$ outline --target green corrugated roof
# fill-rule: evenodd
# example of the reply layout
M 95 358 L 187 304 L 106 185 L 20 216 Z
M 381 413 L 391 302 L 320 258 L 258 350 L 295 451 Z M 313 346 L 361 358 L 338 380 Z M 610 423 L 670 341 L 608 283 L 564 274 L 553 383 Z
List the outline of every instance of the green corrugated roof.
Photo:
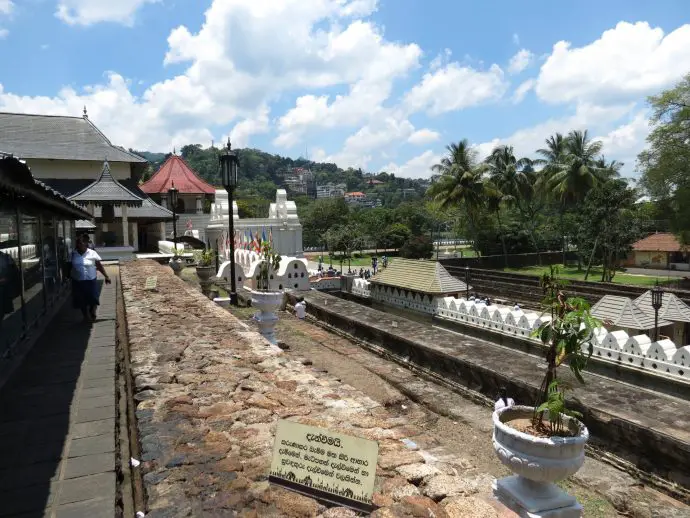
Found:
M 438 295 L 462 292 L 467 289 L 465 283 L 451 276 L 440 263 L 432 261 L 414 260 L 396 258 L 390 260 L 388 267 L 380 270 L 371 280 L 372 283 L 386 285 L 432 295 Z

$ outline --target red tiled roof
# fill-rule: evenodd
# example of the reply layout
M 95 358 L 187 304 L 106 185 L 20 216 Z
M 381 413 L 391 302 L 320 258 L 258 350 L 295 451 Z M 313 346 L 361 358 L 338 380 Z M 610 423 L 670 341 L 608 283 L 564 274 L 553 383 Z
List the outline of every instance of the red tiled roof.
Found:
M 676 237 L 670 233 L 656 233 L 638 241 L 633 244 L 633 250 L 638 251 L 651 251 L 676 252 L 681 251 L 681 246 Z
M 140 186 L 140 189 L 147 194 L 160 193 L 166 193 L 173 185 L 183 194 L 215 194 L 216 189 L 214 187 L 203 180 L 192 170 L 182 158 L 176 155 L 172 155 L 149 180 Z

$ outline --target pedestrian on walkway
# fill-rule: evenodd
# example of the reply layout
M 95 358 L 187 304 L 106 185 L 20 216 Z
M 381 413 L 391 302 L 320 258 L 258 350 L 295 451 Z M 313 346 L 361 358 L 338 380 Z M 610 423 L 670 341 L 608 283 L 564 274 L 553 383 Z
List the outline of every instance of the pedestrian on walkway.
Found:
M 97 272 L 99 272 L 104 276 L 106 284 L 110 284 L 111 281 L 101 262 L 101 258 L 95 250 L 88 248 L 87 244 L 81 236 L 76 243 L 76 247 L 71 256 L 71 271 L 73 298 L 73 303 L 74 307 L 81 310 L 86 322 L 92 322 L 96 320 L 97 312 L 97 308 L 99 304 L 100 291 L 97 279 Z
M 499 393 L 497 401 L 495 402 L 494 409 L 499 410 L 506 407 L 511 407 L 515 405 L 515 401 L 511 398 L 507 397 L 507 388 L 503 386 L 499 388 Z
M 306 316 L 306 302 L 305 302 L 303 297 L 298 297 L 297 301 L 294 307 L 297 318 L 301 320 L 304 320 Z

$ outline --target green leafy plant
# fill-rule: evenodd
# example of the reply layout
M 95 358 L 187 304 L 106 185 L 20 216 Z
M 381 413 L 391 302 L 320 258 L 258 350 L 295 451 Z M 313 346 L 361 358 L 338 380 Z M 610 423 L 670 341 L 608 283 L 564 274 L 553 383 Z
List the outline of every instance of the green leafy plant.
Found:
M 540 389 L 540 399 L 535 406 L 532 424 L 535 429 L 545 429 L 552 435 L 568 435 L 563 423 L 563 416 L 582 417 L 579 413 L 569 410 L 566 405 L 565 394 L 568 387 L 558 379 L 557 372 L 560 365 L 567 364 L 577 381 L 584 384 L 582 372 L 593 351 L 593 332 L 600 324 L 590 313 L 590 307 L 586 300 L 578 297 L 566 298 L 563 289 L 567 284 L 558 277 L 559 269 L 551 265 L 550 271 L 541 278 L 541 286 L 545 293 L 544 304 L 546 312 L 550 312 L 551 318 L 542 324 L 533 334 L 538 337 L 547 348 L 546 358 L 547 370 Z M 544 422 L 545 414 L 548 410 L 548 428 Z
M 270 272 L 274 272 L 278 270 L 281 260 L 281 256 L 275 252 L 269 243 L 263 242 L 261 250 L 261 261 L 257 278 L 257 290 L 268 291 L 269 289 L 269 282 Z
M 194 258 L 197 266 L 202 267 L 206 267 L 214 265 L 215 255 L 214 250 L 208 248 L 201 250 L 196 250 L 194 253 Z

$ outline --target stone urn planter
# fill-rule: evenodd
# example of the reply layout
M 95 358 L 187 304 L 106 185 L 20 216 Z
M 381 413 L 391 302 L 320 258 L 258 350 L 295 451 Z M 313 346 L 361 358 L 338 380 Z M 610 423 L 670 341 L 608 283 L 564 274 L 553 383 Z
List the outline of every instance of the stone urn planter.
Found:
M 211 277 L 215 274 L 215 266 L 202 266 L 196 265 L 196 273 L 198 277 L 201 282 L 208 282 Z
M 584 447 L 590 435 L 584 424 L 572 417 L 562 416 L 565 426 L 574 433 L 575 437 L 538 437 L 518 431 L 509 425 L 509 421 L 522 418 L 531 419 L 535 408 L 524 406 L 513 406 L 497 410 L 493 415 L 493 447 L 500 461 L 515 474 L 495 481 L 494 486 L 494 495 L 505 505 L 516 511 L 522 516 L 534 517 L 573 518 L 582 516 L 582 506 L 573 498 L 553 483 L 567 478 L 579 470 L 585 461 Z
M 170 259 L 169 264 L 173 271 L 176 276 L 180 276 L 183 266 L 182 259 L 179 257 L 174 257 Z
M 283 292 L 263 291 L 252 290 L 251 293 L 252 306 L 256 306 L 259 310 L 253 317 L 258 324 L 260 332 L 268 341 L 274 344 L 276 343 L 275 332 L 274 332 L 278 317 L 275 312 L 281 304 L 283 297 Z

